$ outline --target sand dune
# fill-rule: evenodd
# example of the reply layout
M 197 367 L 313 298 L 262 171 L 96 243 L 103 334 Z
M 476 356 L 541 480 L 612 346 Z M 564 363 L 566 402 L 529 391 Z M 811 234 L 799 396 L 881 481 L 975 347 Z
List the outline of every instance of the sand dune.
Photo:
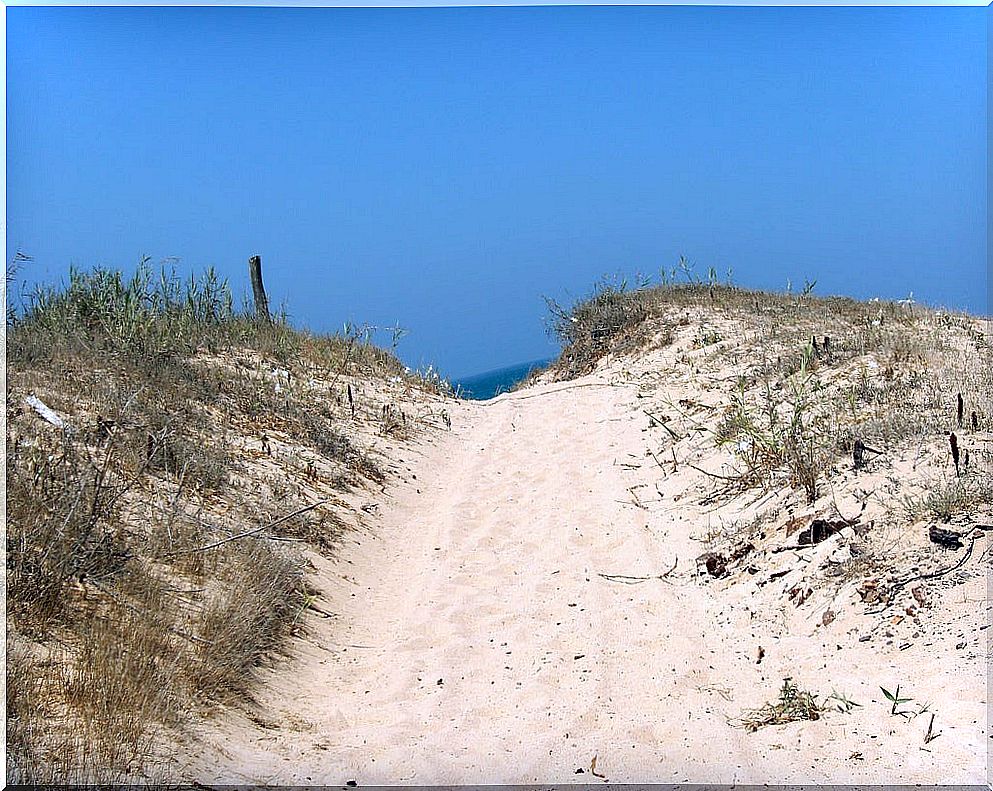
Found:
M 699 376 L 674 364 L 679 344 L 630 363 L 615 362 L 569 384 L 545 384 L 484 403 L 464 402 L 450 409 L 453 430 L 423 440 L 414 457 L 403 460 L 412 473 L 389 496 L 369 534 L 354 534 L 334 560 L 313 556 L 324 616 L 311 613 L 307 638 L 296 643 L 293 657 L 264 672 L 255 705 L 226 711 L 194 731 L 184 777 L 206 783 L 236 782 L 358 784 L 663 782 L 980 783 L 986 778 L 986 565 L 974 560 L 955 581 L 929 587 L 929 609 L 913 623 L 899 608 L 869 616 L 850 582 L 831 588 L 814 574 L 842 545 L 845 537 L 797 552 L 759 544 L 753 567 L 716 580 L 696 568 L 707 531 L 778 508 L 783 520 L 803 511 L 787 491 L 717 503 L 706 497 L 714 482 L 696 468 L 719 471 L 723 460 L 713 446 L 684 426 L 676 443 L 643 410 L 688 397 L 707 401 Z M 745 730 L 742 714 L 775 699 L 786 676 L 823 698 L 835 691 L 860 704 L 849 713 L 825 711 L 819 719 Z M 869 522 L 876 501 L 865 506 L 866 479 L 849 476 L 832 488 L 832 504 Z M 900 686 L 913 709 L 930 702 L 930 709 L 913 718 L 893 715 L 879 688 Z M 940 737 L 924 744 L 931 712 Z M 810 583 L 799 606 L 787 590 Z

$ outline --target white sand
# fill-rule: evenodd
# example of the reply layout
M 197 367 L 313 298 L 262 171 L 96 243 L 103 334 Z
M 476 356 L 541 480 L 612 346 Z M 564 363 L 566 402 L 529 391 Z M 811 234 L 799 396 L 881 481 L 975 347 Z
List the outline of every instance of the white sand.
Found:
M 909 619 L 883 634 L 900 608 L 869 617 L 849 586 L 837 594 L 817 586 L 804 606 L 795 606 L 783 590 L 818 564 L 813 551 L 764 555 L 758 573 L 719 580 L 698 577 L 693 559 L 706 548 L 698 539 L 754 496 L 720 513 L 701 501 L 715 482 L 681 462 L 673 473 L 666 431 L 650 426 L 642 408 L 665 397 L 707 397 L 689 378 L 664 380 L 651 400 L 636 397 L 645 372 L 664 369 L 667 351 L 629 371 L 619 364 L 574 383 L 546 385 L 489 402 L 451 406 L 452 431 L 425 440 L 408 463 L 416 478 L 393 487 L 372 532 L 351 537 L 335 562 L 314 557 L 321 606 L 335 617 L 308 616 L 309 637 L 294 644 L 293 657 L 263 672 L 256 705 L 228 710 L 191 734 L 186 779 L 214 782 L 405 784 L 599 782 L 590 765 L 611 782 L 980 783 L 986 780 L 986 580 L 978 542 L 967 580 L 955 586 L 931 586 L 931 605 L 914 626 Z M 744 711 L 775 699 L 785 675 L 821 696 L 841 691 L 862 707 L 748 733 L 736 720 Z M 930 701 L 929 712 L 909 720 L 891 715 L 879 687 L 899 685 L 914 707 Z M 707 469 L 720 469 L 716 451 L 688 434 L 675 455 Z M 666 580 L 608 580 L 598 575 L 657 576 L 677 566 Z M 932 711 L 940 738 L 923 744 Z M 767 583 L 777 563 L 793 571 Z M 838 617 L 826 627 L 820 621 L 829 605 Z M 647 455 L 654 449 L 666 470 Z

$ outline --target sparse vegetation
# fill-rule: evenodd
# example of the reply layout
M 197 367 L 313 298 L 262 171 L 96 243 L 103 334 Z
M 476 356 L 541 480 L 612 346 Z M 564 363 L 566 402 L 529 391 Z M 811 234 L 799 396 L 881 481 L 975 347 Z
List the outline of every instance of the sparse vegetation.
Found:
M 824 708 L 811 693 L 802 689 L 790 678 L 785 678 L 781 687 L 778 700 L 746 713 L 742 718 L 742 723 L 748 731 L 753 732 L 768 725 L 777 725 L 806 720 L 818 720 Z
M 978 471 L 973 474 L 943 482 L 936 482 L 923 494 L 904 498 L 904 507 L 908 521 L 927 519 L 943 522 L 949 522 L 958 515 L 973 513 L 978 506 L 993 502 L 993 478 L 988 471 Z
M 621 353 L 642 348 L 651 337 L 649 333 L 660 333 L 660 328 L 652 326 L 649 321 L 653 316 L 653 291 L 645 288 L 647 283 L 642 279 L 633 290 L 625 279 L 604 279 L 596 285 L 591 296 L 576 302 L 570 307 L 564 307 L 551 298 L 545 297 L 550 316 L 550 330 L 564 347 L 558 359 L 550 367 L 557 379 L 569 379 L 588 373 L 608 352 Z M 657 342 L 665 344 L 665 331 L 661 330 L 662 338 Z
M 837 711 L 843 713 L 850 713 L 856 708 L 862 705 L 852 700 L 844 693 L 839 693 L 836 691 L 832 691 L 831 695 L 829 695 L 825 702 L 825 706 L 832 704 Z
M 682 258 L 676 266 L 663 271 L 659 285 L 651 286 L 642 278 L 631 288 L 624 280 L 605 280 L 596 286 L 591 296 L 566 308 L 549 299 L 550 328 L 564 347 L 560 359 L 549 368 L 553 377 L 566 380 L 593 370 L 605 356 L 642 353 L 683 338 L 679 361 L 694 369 L 729 365 L 737 377 L 717 425 L 706 426 L 716 443 L 730 452 L 733 462 L 730 477 L 741 487 L 767 489 L 784 479 L 813 502 L 823 491 L 818 481 L 853 452 L 857 444 L 869 449 L 867 461 L 957 429 L 962 456 L 959 472 L 966 478 L 966 458 L 973 459 L 970 482 L 950 489 L 945 503 L 931 502 L 936 516 L 946 518 L 950 508 L 989 503 L 993 488 L 976 468 L 976 447 L 967 458 L 970 431 L 982 430 L 993 409 L 993 376 L 984 362 L 992 349 L 978 322 L 967 316 L 927 309 L 907 300 L 896 302 L 815 296 L 816 280 L 807 279 L 800 292 L 772 293 L 744 289 L 719 280 L 713 268 L 705 279 L 696 275 L 691 263 Z
M 160 734 L 182 725 L 186 712 L 252 696 L 253 672 L 279 653 L 314 601 L 300 548 L 332 550 L 341 531 L 362 518 L 345 497 L 355 490 L 387 483 L 389 466 L 373 446 L 398 446 L 428 421 L 451 428 L 446 410 L 408 407 L 413 392 L 443 393 L 447 386 L 437 372 L 413 373 L 356 327 L 329 338 L 292 330 L 283 314 L 263 323 L 234 306 L 228 287 L 211 272 L 187 282 L 143 264 L 130 280 L 105 270 L 73 274 L 65 288 L 38 291 L 20 311 L 8 312 L 7 453 L 8 735 L 11 780 L 22 782 L 120 782 L 149 777 L 148 759 Z M 651 428 L 674 444 L 651 458 L 668 474 L 694 465 L 675 451 L 703 443 L 727 453 L 719 472 L 704 471 L 720 496 L 759 490 L 756 499 L 785 486 L 810 503 L 827 502 L 840 475 L 859 480 L 865 492 L 886 487 L 876 474 L 902 455 L 907 468 L 931 451 L 929 476 L 889 519 L 950 521 L 993 502 L 988 452 L 981 443 L 993 411 L 993 378 L 984 363 L 991 347 L 974 320 L 905 305 L 816 297 L 812 280 L 799 293 L 767 294 L 720 283 L 714 270 L 702 281 L 685 260 L 659 287 L 605 280 L 589 298 L 566 309 L 549 300 L 553 327 L 565 349 L 544 375 L 565 380 L 593 370 L 604 357 L 674 345 L 672 357 L 691 387 L 711 373 L 709 404 L 684 399 L 648 413 Z M 814 545 L 812 523 L 791 533 L 756 509 L 715 525 L 708 522 L 707 543 L 727 545 L 715 576 L 760 575 L 772 539 Z M 822 702 L 786 678 L 777 699 L 742 718 L 747 729 L 815 718 L 827 709 L 850 712 L 857 704 L 837 692 Z M 862 534 L 837 541 L 829 563 L 840 585 L 893 557 Z M 799 608 L 813 592 L 807 579 L 789 580 L 783 596 Z M 54 424 L 38 414 L 29 394 L 61 416 Z
M 734 397 L 722 421 L 713 434 L 718 447 L 729 447 L 740 465 L 736 473 L 737 482 L 746 487 L 770 485 L 775 474 L 786 469 L 791 485 L 803 490 L 811 503 L 816 499 L 818 472 L 828 460 L 827 415 L 816 397 L 820 384 L 810 370 L 813 356 L 810 345 L 802 349 L 799 370 L 787 379 L 788 395 L 784 401 L 774 395 L 768 382 L 762 394 L 763 403 L 760 410 L 751 405 L 743 387 Z

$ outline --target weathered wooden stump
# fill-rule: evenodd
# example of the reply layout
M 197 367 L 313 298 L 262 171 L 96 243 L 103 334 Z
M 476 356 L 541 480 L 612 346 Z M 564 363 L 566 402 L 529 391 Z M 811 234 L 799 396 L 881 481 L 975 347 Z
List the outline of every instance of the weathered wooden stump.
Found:
M 267 296 L 265 291 L 262 277 L 261 258 L 259 255 L 252 255 L 249 260 L 249 270 L 256 312 L 257 317 L 265 321 L 271 321 L 268 304 Z

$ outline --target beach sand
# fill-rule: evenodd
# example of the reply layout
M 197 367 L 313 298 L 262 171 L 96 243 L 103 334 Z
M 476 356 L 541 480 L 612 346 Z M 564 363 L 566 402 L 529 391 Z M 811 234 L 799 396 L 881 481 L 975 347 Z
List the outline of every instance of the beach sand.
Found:
M 783 522 L 806 511 L 795 494 L 755 492 L 725 503 L 708 495 L 726 458 L 688 419 L 673 420 L 678 442 L 644 411 L 660 411 L 684 399 L 702 415 L 721 378 L 674 364 L 679 343 L 632 361 L 607 361 L 592 375 L 567 383 L 547 383 L 486 402 L 449 404 L 452 430 L 422 438 L 403 481 L 390 489 L 369 532 L 350 534 L 335 559 L 311 555 L 322 613 L 307 613 L 307 636 L 294 642 L 291 656 L 262 671 L 254 704 L 227 709 L 191 731 L 182 776 L 204 783 L 356 784 L 692 783 L 984 783 L 987 775 L 987 563 L 979 560 L 985 538 L 959 572 L 924 585 L 927 604 L 911 615 L 902 602 L 874 615 L 855 590 L 860 579 L 833 580 L 824 574 L 852 534 L 850 528 L 815 547 L 784 552 Z M 816 719 L 746 730 L 740 719 L 777 696 L 786 677 L 823 700 L 834 691 L 859 704 L 848 712 L 826 710 Z M 719 580 L 699 571 L 695 560 L 708 546 L 704 538 L 762 513 L 773 514 L 751 560 Z M 885 473 L 850 472 L 833 482 L 829 505 L 868 524 L 882 504 L 865 494 L 883 484 Z M 894 537 L 894 561 L 914 553 L 943 552 L 919 538 Z M 894 715 L 880 688 L 899 686 L 907 716 Z M 936 738 L 924 743 L 933 712 Z

